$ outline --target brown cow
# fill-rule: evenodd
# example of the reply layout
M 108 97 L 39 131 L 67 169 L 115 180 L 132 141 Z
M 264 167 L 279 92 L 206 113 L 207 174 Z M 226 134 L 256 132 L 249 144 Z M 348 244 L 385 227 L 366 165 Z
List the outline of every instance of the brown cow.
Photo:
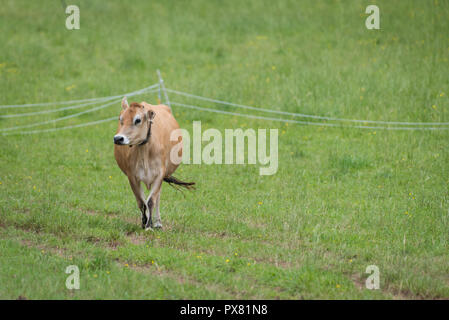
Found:
M 152 217 L 153 208 L 155 211 L 155 228 L 162 228 L 159 209 L 161 188 L 163 181 L 189 188 L 193 188 L 194 182 L 183 182 L 171 176 L 178 166 L 170 160 L 170 150 L 181 141 L 170 141 L 170 135 L 173 130 L 179 129 L 179 125 L 172 114 L 170 108 L 164 105 L 151 105 L 145 102 L 138 103 L 134 102 L 129 105 L 125 97 L 122 101 L 122 110 L 119 117 L 118 129 L 114 139 L 114 153 L 116 161 L 121 170 L 126 174 L 142 214 L 142 228 L 149 229 L 153 228 Z M 150 193 L 146 200 L 141 182 L 145 184 Z M 179 156 L 182 156 L 182 149 L 179 149 Z

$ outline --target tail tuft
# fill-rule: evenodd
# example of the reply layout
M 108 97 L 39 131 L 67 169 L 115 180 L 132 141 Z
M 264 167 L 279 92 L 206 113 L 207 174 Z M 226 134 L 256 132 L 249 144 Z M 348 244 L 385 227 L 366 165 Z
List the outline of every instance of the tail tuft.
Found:
M 183 187 L 189 190 L 194 189 L 195 189 L 194 184 L 195 186 L 195 182 L 184 182 L 172 176 L 168 176 L 170 177 L 165 177 L 163 180 L 173 186 L 175 185 Z

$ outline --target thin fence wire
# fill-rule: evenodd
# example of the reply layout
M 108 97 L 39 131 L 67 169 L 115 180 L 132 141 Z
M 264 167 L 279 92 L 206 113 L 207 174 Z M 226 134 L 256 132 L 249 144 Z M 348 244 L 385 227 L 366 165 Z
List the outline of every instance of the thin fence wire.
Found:
M 122 97 L 126 95 L 130 95 L 125 93 L 125 94 L 110 96 L 85 99 L 72 100 L 56 102 L 48 102 L 29 104 L 6 105 L 0 105 L 0 109 L 12 108 L 21 107 L 37 107 L 41 106 L 60 105 L 88 102 L 92 101 L 96 101 L 106 99 L 114 99 Z M 154 84 L 145 88 L 134 91 L 135 92 L 139 91 L 143 91 L 151 89 L 158 87 L 159 84 Z
M 16 132 L 3 133 L 2 135 L 6 136 L 7 135 L 21 135 L 38 133 L 51 132 L 70 129 L 84 127 L 111 121 L 113 120 L 117 120 L 118 122 L 118 117 L 116 116 L 104 119 L 73 125 L 55 128 L 45 129 L 35 130 Z
M 127 94 L 106 97 L 58 102 L 54 102 L 35 104 L 0 106 L 0 109 L 4 108 L 24 106 L 38 106 L 58 104 L 68 104 L 78 102 L 92 102 L 91 104 L 98 103 L 125 96 L 131 97 L 138 94 L 158 92 L 159 98 L 162 90 L 166 103 L 186 108 L 202 111 L 248 118 L 253 119 L 273 121 L 318 126 L 346 128 L 369 129 L 400 130 L 449 130 L 449 127 L 445 127 L 449 122 L 413 122 L 391 121 L 359 120 L 320 116 L 282 111 L 248 106 L 210 98 L 204 97 L 166 88 L 163 84 L 163 81 L 158 72 L 159 79 L 159 83 Z M 204 101 L 251 110 L 290 116 L 309 118 L 320 120 L 359 123 L 359 125 L 352 125 L 341 123 L 331 123 L 320 121 L 315 122 L 280 118 L 268 117 L 257 114 L 247 114 L 203 107 L 195 105 L 176 102 L 169 102 L 167 92 L 169 92 L 191 98 Z M 121 100 L 115 100 L 94 108 L 59 118 L 25 125 L 0 129 L 1 132 L 32 127 L 57 122 L 75 117 L 105 108 Z M 15 132 L 10 132 L 2 133 L 2 135 L 27 134 L 56 131 L 89 126 L 113 120 L 118 117 L 113 117 L 104 119 L 56 128 L 52 128 Z M 69 110 L 82 105 L 78 105 L 56 109 L 56 111 Z M 388 126 L 374 126 L 360 125 L 368 123 L 375 124 L 382 124 Z M 44 110 L 33 114 L 49 113 L 53 110 Z M 444 127 L 430 127 L 431 125 Z M 397 127 L 390 125 L 402 125 Z M 409 127 L 403 127 L 403 125 L 409 125 Z M 412 127 L 415 125 L 419 127 Z M 156 90 L 150 90 L 156 88 Z
M 285 115 L 297 117 L 309 118 L 322 120 L 335 121 L 347 122 L 364 123 L 381 124 L 394 125 L 421 125 L 425 126 L 436 125 L 449 125 L 449 122 L 414 122 L 392 121 L 363 120 L 355 119 L 350 119 L 331 117 L 312 115 L 309 114 L 295 113 L 270 109 L 256 107 L 233 103 L 229 102 L 200 96 L 171 89 L 167 88 L 166 87 L 166 91 L 191 98 L 224 105 L 227 105 L 239 108 L 277 114 L 281 115 Z
M 102 100 L 98 100 L 72 106 L 54 109 L 26 113 L 10 114 L 0 115 L 0 118 L 11 118 L 24 117 L 37 115 L 53 113 L 62 111 L 66 110 L 70 110 L 80 108 L 87 106 L 96 104 L 100 102 L 105 102 L 110 100 L 112 99 L 106 99 Z
M 119 100 L 114 100 L 114 101 L 107 103 L 91 109 L 74 114 L 58 118 L 45 121 L 18 126 L 0 129 L 1 132 L 34 127 L 46 124 L 54 123 L 76 117 L 80 116 L 80 115 L 103 109 L 113 104 L 118 103 L 121 101 Z
M 103 109 L 115 103 L 122 101 L 119 99 L 108 103 L 80 112 L 62 117 L 54 119 L 23 125 L 5 128 L 0 128 L 0 132 L 2 132 L 20 129 L 29 128 L 37 126 L 51 123 L 55 123 L 60 121 L 65 120 L 72 118 L 77 117 L 84 114 Z M 151 93 L 156 91 L 154 90 L 150 90 L 148 91 L 136 92 L 128 94 L 128 98 L 129 97 L 145 93 Z
M 76 105 L 72 106 L 53 109 L 34 112 L 13 114 L 0 115 L 0 118 L 10 118 L 27 116 L 45 114 L 52 113 L 60 111 L 69 110 L 75 109 L 90 105 L 96 104 L 100 102 L 104 102 L 121 97 L 123 97 L 123 95 L 116 95 L 118 96 L 114 96 L 99 98 L 91 102 Z M 130 96 L 128 97 L 134 96 L 155 88 L 157 87 L 157 84 L 141 89 L 126 94 L 124 95 Z
M 230 115 L 249 118 L 254 119 L 275 121 L 287 123 L 303 124 L 308 125 L 320 126 L 335 127 L 348 128 L 371 129 L 400 130 L 449 130 L 449 127 L 397 127 L 375 126 L 348 125 L 331 123 L 317 122 L 295 120 L 278 118 L 267 117 L 263 116 L 246 114 L 220 110 L 202 107 L 175 102 L 172 101 L 172 104 L 178 106 L 197 110 Z
M 176 102 L 172 102 L 172 104 L 178 106 L 197 110 L 230 115 L 249 118 L 253 119 L 275 121 L 289 123 L 331 127 L 352 128 L 375 129 L 400 130 L 445 130 L 449 129 L 449 128 L 439 128 L 419 127 L 415 128 L 409 127 L 389 127 L 367 126 L 343 126 L 338 124 L 328 123 L 323 123 L 303 121 L 268 117 L 253 115 L 244 114 L 233 112 L 219 110 L 207 108 L 185 104 Z M 40 133 L 51 132 L 89 126 L 106 122 L 119 119 L 116 116 L 114 117 L 108 118 L 95 121 L 55 128 L 45 129 L 26 131 L 3 133 L 2 135 L 20 135 Z

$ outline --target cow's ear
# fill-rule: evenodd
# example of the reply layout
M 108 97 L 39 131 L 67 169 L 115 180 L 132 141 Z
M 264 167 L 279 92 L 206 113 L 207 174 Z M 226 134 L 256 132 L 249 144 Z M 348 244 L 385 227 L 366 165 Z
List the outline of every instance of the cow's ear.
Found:
M 125 96 L 122 100 L 122 103 L 121 103 L 123 110 L 126 110 L 129 106 L 128 102 L 126 97 Z
M 150 110 L 147 112 L 148 121 L 149 119 L 150 121 L 154 119 L 156 114 L 154 111 Z

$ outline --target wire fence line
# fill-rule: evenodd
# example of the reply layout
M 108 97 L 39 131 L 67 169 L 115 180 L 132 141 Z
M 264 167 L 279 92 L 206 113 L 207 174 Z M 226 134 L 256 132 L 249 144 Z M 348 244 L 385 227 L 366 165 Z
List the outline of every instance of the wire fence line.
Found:
M 245 109 L 277 114 L 297 117 L 310 118 L 322 120 L 335 121 L 348 122 L 365 123 L 380 124 L 403 125 L 449 125 L 449 122 L 413 122 L 391 121 L 364 120 L 354 119 L 350 119 L 331 117 L 312 115 L 309 114 L 295 113 L 264 108 L 256 107 L 233 103 L 225 101 L 204 97 L 196 95 L 167 88 L 166 90 L 169 92 L 187 97 L 214 103 L 236 107 Z
M 118 117 L 114 116 L 116 117 L 112 117 L 104 119 L 88 122 L 83 123 L 75 125 L 73 125 L 62 127 L 46 129 L 34 130 L 27 131 L 15 132 L 3 133 L 4 136 L 9 135 L 15 135 L 19 134 L 21 135 L 39 133 L 51 132 L 70 129 L 75 128 L 90 126 L 114 120 L 118 120 Z
M 33 127 L 46 124 L 55 123 L 64 120 L 80 116 L 80 115 L 103 109 L 113 104 L 120 102 L 120 99 L 119 99 L 99 106 L 88 110 L 62 117 L 45 121 L 18 126 L 1 129 L 0 130 L 1 132 L 8 131 Z
M 348 128 L 378 129 L 397 130 L 447 130 L 448 128 L 438 128 L 420 127 L 416 128 L 410 127 L 394 127 L 364 126 L 344 126 L 338 124 L 313 122 L 269 117 L 253 115 L 244 114 L 207 108 L 191 105 L 176 102 L 172 102 L 172 105 L 203 111 L 218 113 L 261 120 L 267 120 L 288 123 L 302 124 L 320 126 Z M 114 120 L 118 120 L 116 116 L 109 118 L 73 125 L 62 127 L 46 129 L 35 130 L 16 132 L 3 133 L 3 135 L 20 135 L 40 133 L 50 132 L 90 126 Z
M 76 103 L 80 103 L 92 101 L 96 101 L 106 99 L 116 99 L 136 92 L 140 92 L 151 89 L 157 88 L 160 85 L 157 83 L 142 89 L 132 92 L 119 95 L 100 97 L 85 99 L 72 100 L 56 102 L 48 102 L 29 104 L 6 105 L 0 105 L 0 109 L 14 108 L 19 107 L 37 107 L 41 106 L 60 105 L 71 104 Z
M 60 121 L 65 120 L 76 117 L 88 113 L 103 109 L 113 104 L 117 103 L 121 101 L 121 99 L 117 99 L 119 100 L 113 100 L 113 101 L 93 108 L 80 112 L 62 117 L 54 119 L 23 125 L 5 128 L 0 129 L 0 132 L 2 132 L 20 129 L 29 128 L 37 126 L 51 123 L 55 123 Z M 128 95 L 128 97 L 133 96 L 144 93 L 145 92 L 136 92 Z M 155 92 L 155 90 L 150 90 L 146 92 L 149 93 Z
M 160 98 L 162 89 L 166 103 L 170 104 L 167 93 L 168 92 L 194 99 L 227 106 L 231 106 L 254 111 L 260 111 L 275 114 L 315 119 L 320 120 L 343 122 L 344 123 L 330 123 L 322 121 L 311 121 L 290 119 L 269 117 L 258 114 L 249 114 L 210 108 L 177 102 L 171 102 L 172 105 L 207 112 L 255 119 L 316 126 L 345 128 L 368 129 L 401 130 L 406 130 L 410 131 L 419 130 L 449 130 L 449 127 L 445 127 L 449 122 L 413 122 L 391 121 L 360 120 L 328 117 L 306 114 L 288 112 L 243 105 L 215 99 L 200 96 L 176 90 L 165 88 L 159 72 L 159 83 L 150 86 L 127 94 L 106 97 L 58 102 L 61 104 L 67 104 L 77 102 L 90 102 L 84 105 L 100 103 L 125 96 L 129 97 L 144 93 L 158 92 Z M 1 135 L 28 134 L 57 131 L 82 127 L 98 124 L 116 119 L 118 117 L 113 117 L 74 125 L 70 125 L 62 127 L 13 132 L 5 132 L 14 130 L 33 127 L 46 124 L 53 123 L 72 118 L 102 109 L 120 101 L 119 99 L 87 110 L 66 116 L 50 120 L 18 126 L 0 129 Z M 57 104 L 51 102 L 44 104 L 12 105 L 0 107 L 27 106 L 39 106 Z M 72 109 L 82 107 L 80 104 L 75 106 L 65 107 L 53 110 L 59 111 Z M 45 110 L 40 112 L 28 113 L 33 115 L 54 112 L 51 110 Z M 366 123 L 377 124 L 383 124 L 383 126 L 373 126 L 361 125 Z M 357 123 L 352 125 L 344 122 Z M 399 126 L 390 126 L 392 125 L 401 125 Z M 432 124 L 437 127 L 431 127 Z
M 96 104 L 100 102 L 104 102 L 123 97 L 123 95 L 119 95 L 113 96 L 98 98 L 94 98 L 97 99 L 89 102 L 72 106 L 53 109 L 34 112 L 24 113 L 12 114 L 0 115 L 0 118 L 10 118 L 27 116 L 45 114 L 57 112 L 66 110 L 70 110 L 79 108 L 90 105 Z M 157 84 L 125 94 L 130 97 L 146 92 L 157 87 Z
M 112 99 L 107 99 L 103 100 L 98 100 L 72 106 L 54 109 L 26 113 L 10 114 L 0 115 L 0 118 L 9 118 L 24 117 L 36 115 L 47 114 L 66 110 L 70 110 L 84 107 L 85 106 L 93 105 L 99 103 L 99 102 L 103 102 L 111 100 Z
M 169 106 L 170 110 L 171 111 L 172 111 L 171 106 L 167 93 L 167 91 L 164 84 L 164 80 L 162 78 L 161 74 L 159 70 L 157 70 L 157 74 L 159 78 L 159 92 L 161 88 L 164 94 L 165 99 L 165 103 Z M 159 100 L 160 98 L 160 92 L 159 94 Z
M 246 114 L 220 110 L 202 107 L 175 102 L 172 101 L 172 105 L 203 111 L 237 116 L 255 119 L 275 121 L 287 123 L 292 123 L 309 125 L 348 128 L 371 129 L 400 130 L 449 130 L 449 127 L 399 127 L 377 126 L 348 125 L 331 123 L 305 121 L 288 119 L 267 117 L 263 116 Z
M 103 102 L 117 98 L 122 98 L 123 96 L 130 97 L 140 94 L 158 92 L 159 101 L 161 97 L 161 88 L 164 93 L 167 103 L 170 104 L 160 73 L 158 69 L 159 83 L 150 86 L 127 94 L 106 97 L 60 102 L 40 103 L 36 104 L 0 106 L 0 110 L 2 107 L 6 108 L 24 106 L 41 106 L 60 103 L 70 104 L 69 103 L 85 101 L 93 101 L 86 104 L 79 105 L 68 107 L 66 107 L 38 112 L 28 113 L 34 115 L 72 109 L 101 102 Z M 15 132 L 10 132 L 2 133 L 3 136 L 10 135 L 16 135 L 40 133 L 51 132 L 89 126 L 111 121 L 117 119 L 117 117 L 112 117 L 95 121 L 87 122 L 75 125 L 70 125 L 62 127 Z M 28 128 L 45 124 L 52 123 L 76 117 L 80 115 L 102 109 L 120 101 L 119 99 L 85 111 L 59 118 L 31 124 L 0 129 L 0 132 L 10 131 L 19 129 Z M 23 115 L 25 114 L 17 114 L 17 116 Z

